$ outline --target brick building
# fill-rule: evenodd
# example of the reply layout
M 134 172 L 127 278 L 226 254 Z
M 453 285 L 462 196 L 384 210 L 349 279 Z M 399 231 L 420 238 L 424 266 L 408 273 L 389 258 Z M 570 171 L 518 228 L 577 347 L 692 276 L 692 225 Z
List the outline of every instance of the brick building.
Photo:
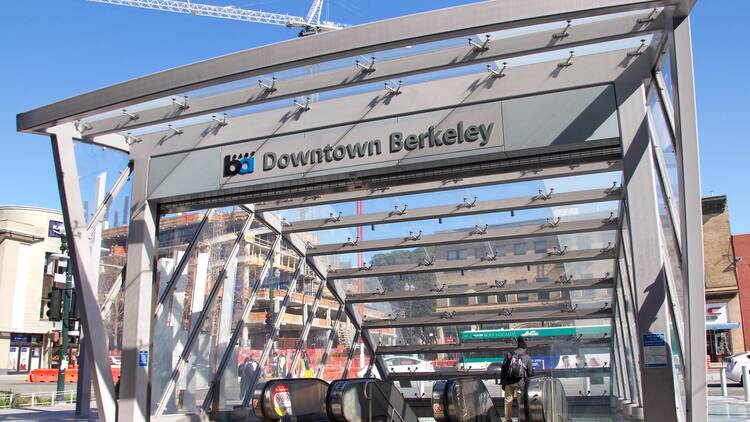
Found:
M 735 264 L 735 268 L 737 279 L 741 312 L 741 322 L 744 341 L 746 345 L 750 345 L 750 234 L 732 235 L 732 242 Z
M 703 212 L 704 256 L 706 296 L 706 340 L 707 354 L 713 362 L 719 362 L 725 357 L 746 350 L 743 330 L 745 324 L 741 324 L 740 299 L 737 277 L 735 271 L 735 254 L 732 247 L 732 239 L 729 222 L 729 215 L 726 196 L 722 195 L 703 198 L 702 205 Z

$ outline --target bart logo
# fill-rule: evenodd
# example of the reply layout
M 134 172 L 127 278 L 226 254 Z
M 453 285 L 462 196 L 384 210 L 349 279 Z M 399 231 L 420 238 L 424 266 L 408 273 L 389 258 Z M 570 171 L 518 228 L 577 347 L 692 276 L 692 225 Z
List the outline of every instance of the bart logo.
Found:
M 230 177 L 236 175 L 250 174 L 254 172 L 255 157 L 254 159 L 255 152 L 250 153 L 227 155 L 224 157 L 223 174 L 224 177 Z

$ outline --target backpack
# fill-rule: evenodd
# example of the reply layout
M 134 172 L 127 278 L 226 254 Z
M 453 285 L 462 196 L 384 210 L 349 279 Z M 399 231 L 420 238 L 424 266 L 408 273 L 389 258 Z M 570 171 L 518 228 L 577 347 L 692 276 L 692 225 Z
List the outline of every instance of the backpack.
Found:
M 519 380 L 527 378 L 527 366 L 524 361 L 523 356 L 513 352 L 510 362 L 509 369 L 509 378 L 513 380 Z

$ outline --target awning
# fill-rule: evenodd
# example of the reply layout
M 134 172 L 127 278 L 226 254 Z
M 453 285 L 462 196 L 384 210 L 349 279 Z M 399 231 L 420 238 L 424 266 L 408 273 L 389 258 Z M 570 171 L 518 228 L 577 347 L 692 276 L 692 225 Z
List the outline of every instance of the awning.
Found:
M 720 330 L 735 329 L 740 327 L 740 324 L 736 322 L 731 322 L 727 323 L 706 323 L 706 330 Z

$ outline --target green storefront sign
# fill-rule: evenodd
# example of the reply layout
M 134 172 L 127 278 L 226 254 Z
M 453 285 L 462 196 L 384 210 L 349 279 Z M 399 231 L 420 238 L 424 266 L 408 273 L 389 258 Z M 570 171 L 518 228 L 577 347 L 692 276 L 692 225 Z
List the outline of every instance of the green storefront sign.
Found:
M 610 334 L 610 326 L 601 325 L 595 326 L 556 327 L 543 328 L 511 329 L 465 331 L 460 333 L 460 340 L 465 341 L 491 339 L 501 339 L 516 338 L 520 336 L 527 337 L 550 337 L 554 336 L 587 335 L 597 335 Z

